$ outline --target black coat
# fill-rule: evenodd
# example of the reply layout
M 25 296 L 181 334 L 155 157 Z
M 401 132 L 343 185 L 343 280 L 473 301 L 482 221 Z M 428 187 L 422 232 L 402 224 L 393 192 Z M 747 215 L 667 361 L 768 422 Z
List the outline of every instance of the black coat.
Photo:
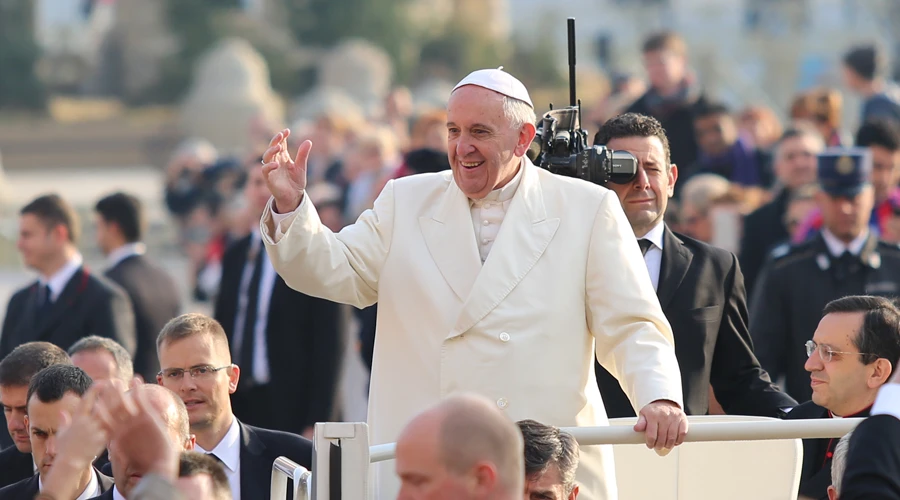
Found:
M 39 474 L 33 474 L 30 477 L 0 489 L 0 500 L 32 500 L 39 492 Z M 94 473 L 98 476 L 101 492 L 105 493 L 112 489 L 114 485 L 113 478 L 104 475 L 95 469 L 93 469 Z
M 890 415 L 876 415 L 870 417 L 858 425 L 850 439 L 844 475 L 842 479 L 840 495 L 840 500 L 900 500 L 900 420 Z
M 735 256 L 727 251 L 672 232 L 665 228 L 662 259 L 657 294 L 664 313 L 673 330 L 676 356 L 681 370 L 685 410 L 688 415 L 705 415 L 709 409 L 708 387 L 712 384 L 716 397 L 727 413 L 778 417 L 781 409 L 795 406 L 796 402 L 775 387 L 755 357 L 747 326 L 747 309 L 741 271 Z M 635 416 L 634 411 L 618 382 L 597 363 L 597 379 L 608 415 L 612 418 Z
M 831 477 L 832 459 L 828 452 L 833 452 L 839 439 L 803 439 L 803 458 L 800 481 L 799 494 L 808 497 L 818 500 L 827 500 L 827 488 L 832 484 Z M 785 418 L 789 420 L 830 418 L 828 410 L 809 401 L 798 406 L 789 412 Z M 870 409 L 866 410 L 856 415 L 849 415 L 846 417 L 867 417 Z
M 740 246 L 739 254 L 740 264 L 744 274 L 746 290 L 752 293 L 758 276 L 768 256 L 773 248 L 782 243 L 788 241 L 790 236 L 784 222 L 790 195 L 789 190 L 782 190 L 772 201 L 762 206 L 745 217 L 743 224 L 743 235 Z
M 10 446 L 0 452 L 0 488 L 10 485 L 30 477 L 35 473 L 33 460 L 31 453 L 22 453 L 14 446 Z
M 133 255 L 124 259 L 105 272 L 105 276 L 125 290 L 130 298 L 135 317 L 137 341 L 137 350 L 134 360 L 134 372 L 144 377 L 145 381 L 154 381 L 159 368 L 156 346 L 157 336 L 167 322 L 181 313 L 181 305 L 180 292 L 175 282 L 167 272 L 142 255 Z
M 648 94 L 653 91 L 651 89 L 630 106 L 626 112 L 632 112 L 654 117 L 659 121 L 665 130 L 670 147 L 671 162 L 681 167 L 686 168 L 695 163 L 698 157 L 699 151 L 693 122 L 695 110 L 705 103 L 705 97 L 701 96 L 681 105 L 674 106 L 665 110 L 655 110 L 650 108 Z
M 240 470 L 241 497 L 247 499 L 269 500 L 270 496 L 272 470 L 275 459 L 283 456 L 310 470 L 312 469 L 312 442 L 302 437 L 291 433 L 268 430 L 239 423 L 241 431 Z
M 272 394 L 278 399 L 273 401 L 273 415 L 279 419 L 272 427 L 297 434 L 315 423 L 333 420 L 337 402 L 336 397 L 341 361 L 345 344 L 340 305 L 323 299 L 311 297 L 291 289 L 280 276 L 276 276 L 270 302 L 266 334 Z M 237 241 L 226 250 L 223 259 L 223 271 L 219 294 L 216 301 L 214 316 L 222 325 L 231 344 L 234 336 L 241 280 L 250 247 L 250 236 Z M 243 391 L 239 383 L 237 396 Z M 237 347 L 232 345 L 232 353 Z
M 786 376 L 786 392 L 799 401 L 809 401 L 812 395 L 809 374 L 803 367 L 807 359 L 805 343 L 812 338 L 828 302 L 848 295 L 871 295 L 893 297 L 900 293 L 900 247 L 879 242 L 874 236 L 870 236 L 854 265 L 854 269 L 842 280 L 838 280 L 836 266 L 820 233 L 812 240 L 785 250 L 784 254 L 776 255 L 763 271 L 753 293 L 750 315 L 750 331 L 757 356 L 761 364 L 773 377 Z
M 0 338 L 0 360 L 19 345 L 33 341 L 47 341 L 67 350 L 81 338 L 91 335 L 111 338 L 121 344 L 129 353 L 134 354 L 136 347 L 135 319 L 129 299 L 123 290 L 105 278 L 95 275 L 83 267 L 73 275 L 48 313 L 38 317 L 37 307 L 38 281 L 16 292 L 10 299 Z

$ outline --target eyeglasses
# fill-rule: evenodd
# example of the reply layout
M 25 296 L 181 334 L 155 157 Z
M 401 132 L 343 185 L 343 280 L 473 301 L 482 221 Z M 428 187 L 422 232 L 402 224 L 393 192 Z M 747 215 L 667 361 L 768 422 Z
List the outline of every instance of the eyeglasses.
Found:
M 217 372 L 224 369 L 229 368 L 234 365 L 228 365 L 216 368 L 210 365 L 202 365 L 189 368 L 190 369 L 173 368 L 160 371 L 157 375 L 169 380 L 179 380 L 183 379 L 185 373 L 190 373 L 192 379 L 204 379 L 212 377 Z
M 846 352 L 833 350 L 830 346 L 817 344 L 814 340 L 808 340 L 805 345 L 808 357 L 811 357 L 814 352 L 818 351 L 820 357 L 825 363 L 832 361 L 833 355 L 835 354 L 858 355 L 873 355 L 869 353 L 853 352 Z

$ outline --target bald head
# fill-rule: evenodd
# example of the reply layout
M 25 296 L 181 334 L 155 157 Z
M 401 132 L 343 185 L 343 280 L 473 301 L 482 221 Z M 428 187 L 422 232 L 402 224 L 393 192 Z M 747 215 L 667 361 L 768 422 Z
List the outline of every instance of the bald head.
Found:
M 472 395 L 458 395 L 449 398 L 414 418 L 402 432 L 397 445 L 397 471 L 403 482 L 400 498 L 419 498 L 440 499 L 521 498 L 524 485 L 524 451 L 522 438 L 516 424 L 486 399 Z
M 148 402 L 153 409 L 159 412 L 171 433 L 173 438 L 177 436 L 180 441 L 178 446 L 184 446 L 190 439 L 190 428 L 188 412 L 183 402 L 179 396 L 168 389 L 159 385 L 149 384 L 145 384 L 139 386 L 131 391 L 142 391 L 147 398 Z

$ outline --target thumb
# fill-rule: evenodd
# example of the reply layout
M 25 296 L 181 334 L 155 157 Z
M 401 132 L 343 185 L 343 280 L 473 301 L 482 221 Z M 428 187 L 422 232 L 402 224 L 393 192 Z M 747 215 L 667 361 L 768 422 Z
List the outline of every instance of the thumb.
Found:
M 68 411 L 60 411 L 60 424 L 57 431 L 62 431 L 68 429 L 71 424 L 71 417 Z
M 647 420 L 646 418 L 642 413 L 634 427 L 634 431 L 639 432 L 643 432 L 646 430 L 647 424 Z
M 305 168 L 309 157 L 312 146 L 312 142 L 307 139 L 300 146 L 296 155 L 295 164 L 301 165 Z

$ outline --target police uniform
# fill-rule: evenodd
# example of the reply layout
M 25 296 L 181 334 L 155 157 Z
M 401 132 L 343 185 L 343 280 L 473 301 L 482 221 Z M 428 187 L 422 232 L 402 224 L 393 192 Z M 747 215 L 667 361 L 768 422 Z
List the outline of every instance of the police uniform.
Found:
M 774 250 L 753 292 L 750 315 L 750 331 L 756 354 L 763 368 L 776 379 L 783 374 L 786 378 L 786 392 L 798 401 L 808 401 L 811 397 L 810 378 L 804 367 L 807 357 L 804 343 L 813 336 L 824 308 L 830 301 L 850 295 L 872 295 L 892 297 L 900 293 L 900 247 L 882 242 L 871 232 L 862 234 L 840 254 L 835 254 L 834 249 L 842 244 L 824 228 L 812 240 L 793 246 L 784 245 Z M 822 189 L 833 196 L 854 197 L 870 184 L 871 158 L 867 153 L 855 150 L 829 151 L 819 156 L 819 182 Z

